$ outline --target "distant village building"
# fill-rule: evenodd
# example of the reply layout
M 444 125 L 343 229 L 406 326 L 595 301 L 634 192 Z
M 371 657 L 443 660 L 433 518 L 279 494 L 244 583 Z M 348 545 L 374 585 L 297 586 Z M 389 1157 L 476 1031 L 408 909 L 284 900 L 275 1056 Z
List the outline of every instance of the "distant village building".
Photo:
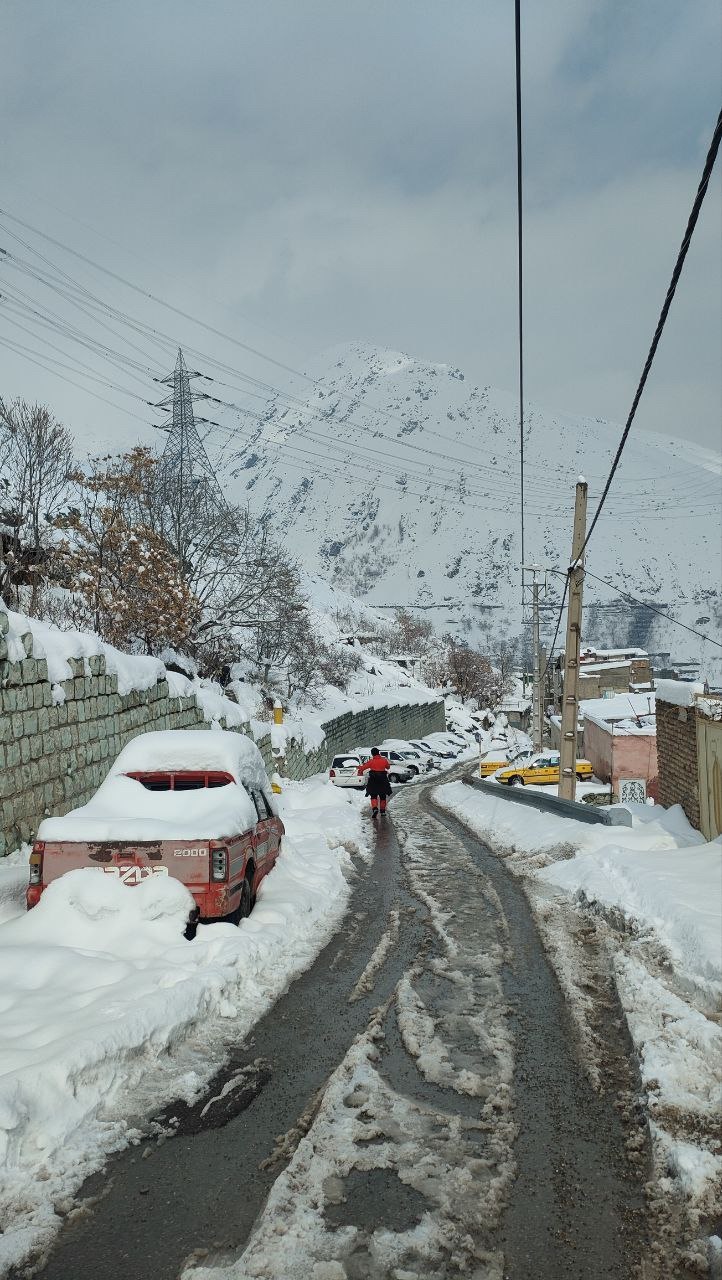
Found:
M 654 675 L 647 652 L 640 648 L 614 649 L 605 650 L 584 646 L 580 654 L 578 693 L 580 700 L 586 700 L 610 697 L 619 692 L 628 691 L 640 692 L 654 689 Z M 555 712 L 561 711 L 564 661 L 563 653 L 557 658 L 553 672 L 552 688 L 548 692 Z
M 704 685 L 698 682 L 664 680 L 657 683 L 657 717 L 659 776 L 659 802 L 666 806 L 681 805 L 689 821 L 710 841 L 722 834 L 722 694 L 706 694 Z
M 498 707 L 498 713 L 505 715 L 509 726 L 527 732 L 530 728 L 532 712 L 532 704 L 530 699 L 523 696 L 511 696 L 502 699 Z
M 603 698 L 634 687 L 652 688 L 652 671 L 648 657 L 642 650 L 635 651 L 606 651 L 598 652 L 592 657 L 580 657 L 579 686 L 579 695 L 581 699 Z
M 590 762 L 596 777 L 609 784 L 613 796 L 619 800 L 631 798 L 643 801 L 647 797 L 657 798 L 658 782 L 655 701 L 655 693 L 620 694 L 580 702 L 580 719 L 583 725 L 583 754 Z

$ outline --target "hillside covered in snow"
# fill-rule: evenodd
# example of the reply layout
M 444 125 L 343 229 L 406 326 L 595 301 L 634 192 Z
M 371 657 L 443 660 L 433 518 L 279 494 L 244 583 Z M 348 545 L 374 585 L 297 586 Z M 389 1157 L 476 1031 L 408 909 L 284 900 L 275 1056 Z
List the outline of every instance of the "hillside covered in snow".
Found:
M 518 410 L 513 395 L 470 383 L 460 369 L 354 343 L 332 349 L 258 416 L 257 399 L 224 447 L 220 461 L 229 493 L 267 517 L 306 569 L 369 605 L 421 607 L 439 630 L 452 629 L 482 642 L 521 632 Z M 719 640 L 722 636 L 721 457 L 686 442 L 633 430 L 588 555 L 585 640 L 606 644 L 638 644 L 655 652 L 670 651 L 674 660 L 698 659 L 709 670 L 722 652 L 665 621 L 667 615 Z M 582 473 L 589 482 L 591 515 L 619 440 L 620 428 L 600 420 L 574 419 L 526 406 L 526 561 L 549 569 L 544 631 L 552 630 L 563 579 L 552 574 L 569 563 L 575 479 Z M 662 617 L 624 601 L 616 591 L 628 592 L 659 610 Z

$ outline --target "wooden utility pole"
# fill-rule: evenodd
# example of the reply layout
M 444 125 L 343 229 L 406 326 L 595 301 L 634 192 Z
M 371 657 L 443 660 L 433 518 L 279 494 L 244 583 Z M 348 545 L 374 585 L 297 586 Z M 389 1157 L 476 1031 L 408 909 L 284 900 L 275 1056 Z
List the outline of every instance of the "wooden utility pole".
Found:
M 562 701 L 559 796 L 568 800 L 575 800 L 576 782 L 579 659 L 580 653 L 582 613 L 582 601 L 584 570 L 581 557 L 586 533 L 586 516 L 588 485 L 581 476 L 576 485 L 575 509 L 571 563 L 569 571 L 567 620 Z
M 532 596 L 532 710 L 532 739 L 534 751 L 539 752 L 542 748 L 542 735 L 543 725 L 540 650 L 539 613 L 539 589 L 540 585 L 537 581 L 537 574 L 542 571 L 538 565 L 522 565 L 522 569 L 533 573 Z
M 532 594 L 533 670 L 533 694 L 532 721 L 533 729 L 532 734 L 534 752 L 540 752 L 542 747 L 541 695 L 540 684 L 539 627 L 539 585 L 534 574 Z
M 539 683 L 540 691 L 539 695 L 540 701 L 540 715 L 542 750 L 543 744 L 545 717 L 545 708 L 549 700 L 547 693 L 549 674 L 547 668 L 547 652 L 544 646 L 540 644 L 539 653 L 539 666 L 540 676 Z

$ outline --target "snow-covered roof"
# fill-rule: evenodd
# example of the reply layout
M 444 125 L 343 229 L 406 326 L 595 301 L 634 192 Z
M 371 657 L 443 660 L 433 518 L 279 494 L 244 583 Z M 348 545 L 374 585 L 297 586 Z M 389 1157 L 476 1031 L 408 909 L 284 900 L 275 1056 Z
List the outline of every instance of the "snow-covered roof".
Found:
M 520 712 L 531 709 L 531 700 L 523 697 L 510 697 L 502 700 L 499 704 L 499 713 Z
M 581 718 L 614 733 L 640 733 L 646 736 L 654 735 L 656 731 L 655 708 L 655 693 L 621 693 L 608 698 L 589 699 L 580 701 L 579 714 Z
M 587 646 L 582 649 L 580 656 L 580 660 L 586 665 L 585 660 L 585 656 L 590 655 L 594 655 L 596 659 L 603 660 L 611 660 L 623 658 L 629 660 L 639 658 L 646 658 L 649 656 L 648 651 L 639 648 L 611 649 L 599 649 L 595 647 Z
M 630 666 L 633 659 L 625 659 L 619 660 L 615 659 L 613 660 L 579 664 L 581 665 L 579 671 L 580 679 L 587 675 L 591 675 L 606 671 L 618 669 L 620 670 Z
M 247 737 L 238 733 L 219 729 L 182 729 L 148 732 L 137 735 L 122 749 L 111 768 L 108 776 L 115 776 L 141 771 L 180 771 L 211 770 L 228 772 L 236 781 L 260 788 L 268 784 L 264 764 L 257 746 Z
M 666 679 L 656 681 L 656 692 L 660 700 L 681 707 L 691 707 L 694 703 L 695 697 L 704 694 L 704 686 L 701 682 L 689 681 L 682 681 Z

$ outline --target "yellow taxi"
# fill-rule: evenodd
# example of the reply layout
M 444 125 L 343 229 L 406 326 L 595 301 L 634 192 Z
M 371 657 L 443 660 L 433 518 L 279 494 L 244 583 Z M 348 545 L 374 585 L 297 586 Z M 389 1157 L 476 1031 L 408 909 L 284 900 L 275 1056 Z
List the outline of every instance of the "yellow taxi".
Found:
M 511 762 L 507 759 L 493 758 L 485 758 L 480 761 L 479 766 L 479 776 L 486 779 L 499 770 L 507 767 L 516 762 L 528 761 L 531 757 L 531 751 L 520 752 Z
M 501 768 L 493 775 L 498 782 L 508 785 L 523 785 L 528 784 L 537 785 L 558 784 L 560 773 L 560 752 L 544 752 Z M 576 759 L 576 776 L 579 781 L 591 779 L 593 772 L 591 763 L 585 759 Z

